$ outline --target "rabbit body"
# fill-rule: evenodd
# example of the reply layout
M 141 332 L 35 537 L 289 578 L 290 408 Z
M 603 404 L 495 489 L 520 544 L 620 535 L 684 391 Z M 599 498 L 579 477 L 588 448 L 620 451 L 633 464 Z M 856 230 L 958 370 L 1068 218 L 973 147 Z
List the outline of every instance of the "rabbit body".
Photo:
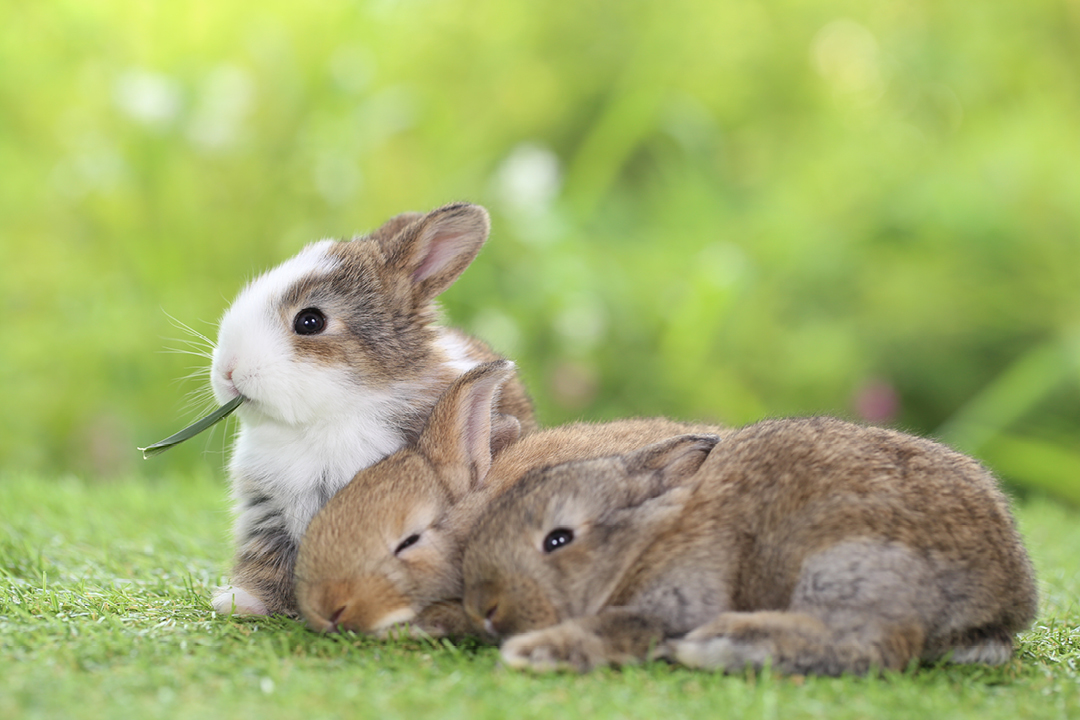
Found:
M 501 653 L 509 665 L 542 670 L 592 667 L 662 655 L 691 666 L 737 671 L 767 664 L 785 673 L 864 673 L 873 668 L 902 669 L 914 660 L 1001 663 L 1011 656 L 1012 636 L 1032 622 L 1037 605 L 1033 571 L 1005 499 L 993 477 L 974 460 L 934 442 L 893 431 L 824 418 L 763 421 L 723 437 L 692 436 L 666 441 L 629 455 L 561 465 L 531 473 L 493 503 L 478 522 L 464 552 L 465 608 L 475 625 L 506 639 Z
M 472 629 L 461 608 L 461 548 L 473 523 L 490 501 L 531 469 L 576 458 L 599 457 L 642 447 L 655 441 L 705 428 L 662 419 L 636 419 L 600 424 L 581 423 L 541 430 L 522 437 L 512 420 L 499 413 L 499 389 L 512 376 L 513 364 L 505 361 L 481 365 L 455 381 L 437 403 L 417 441 L 356 475 L 313 519 L 303 538 L 296 567 L 296 595 L 301 613 L 314 630 L 346 629 L 383 635 L 401 623 L 432 636 L 459 635 Z
M 440 393 L 458 376 L 477 365 L 500 357 L 483 343 L 456 330 L 436 325 L 434 298 L 460 276 L 488 237 L 488 214 L 478 206 L 459 203 L 422 215 L 414 212 L 394 217 L 370 235 L 343 242 L 325 240 L 308 245 L 298 255 L 259 277 L 242 290 L 221 321 L 211 367 L 211 385 L 221 403 L 242 395 L 246 398 L 237 411 L 240 421 L 229 464 L 236 513 L 235 536 L 237 551 L 230 587 L 218 589 L 211 603 L 219 613 L 295 614 L 291 574 L 300 537 L 317 510 L 358 471 L 414 440 Z M 516 417 L 525 432 L 535 427 L 530 401 L 519 379 L 508 380 L 499 409 Z

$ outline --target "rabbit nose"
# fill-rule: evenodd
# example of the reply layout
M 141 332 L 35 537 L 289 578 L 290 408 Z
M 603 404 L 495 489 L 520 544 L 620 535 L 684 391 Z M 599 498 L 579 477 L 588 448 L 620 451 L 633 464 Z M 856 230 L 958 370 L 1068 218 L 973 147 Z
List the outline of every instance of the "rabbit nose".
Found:
M 346 609 L 348 605 L 342 605 L 337 610 L 332 613 L 327 622 L 326 632 L 339 632 L 341 629 L 339 625 L 339 620 Z
M 483 624 L 486 632 L 493 636 L 498 637 L 500 634 L 495 624 L 497 618 L 496 614 L 498 609 L 498 605 L 497 601 L 493 601 L 485 613 Z
M 500 590 L 496 583 L 486 580 L 478 583 L 466 591 L 465 605 L 466 610 L 475 626 L 482 627 L 486 633 L 496 637 L 500 635 L 499 628 L 499 622 L 501 615 L 499 611 Z

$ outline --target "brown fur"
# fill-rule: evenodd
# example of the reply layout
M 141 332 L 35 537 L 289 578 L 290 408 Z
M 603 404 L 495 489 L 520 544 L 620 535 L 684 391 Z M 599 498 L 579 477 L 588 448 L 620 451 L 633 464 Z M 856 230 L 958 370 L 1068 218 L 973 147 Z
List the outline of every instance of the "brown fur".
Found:
M 434 298 L 453 283 L 477 255 L 488 235 L 490 221 L 484 208 L 464 203 L 443 207 L 426 214 L 406 213 L 393 218 L 369 235 L 334 245 L 330 254 L 341 261 L 331 272 L 316 272 L 294 284 L 275 310 L 286 328 L 300 310 L 317 306 L 329 320 L 326 331 L 313 335 L 290 335 L 298 356 L 316 363 L 347 368 L 351 378 L 367 386 L 401 386 L 410 410 L 393 419 L 395 428 L 405 443 L 414 442 L 438 396 L 458 376 L 438 339 L 447 337 L 464 349 L 465 358 L 477 363 L 501 359 L 487 344 L 456 329 L 435 326 L 437 311 Z M 283 529 L 282 517 L 291 510 L 259 489 L 262 477 L 234 477 L 238 502 L 237 551 L 230 583 L 248 591 L 264 603 L 268 613 L 297 614 L 291 581 L 299 540 Z M 496 410 L 515 419 L 524 435 L 536 429 L 531 400 L 517 373 L 511 371 L 505 380 Z M 338 487 L 334 487 L 324 492 L 326 500 Z
M 487 344 L 456 329 L 436 327 L 437 311 L 434 299 L 449 287 L 476 257 L 489 234 L 489 218 L 480 206 L 462 203 L 443 207 L 426 214 L 406 213 L 393 217 L 371 234 L 334 245 L 330 254 L 342 262 L 331 272 L 314 274 L 295 285 L 277 309 L 283 323 L 289 326 L 297 312 L 308 307 L 320 307 L 331 323 L 325 332 L 314 335 L 291 335 L 299 355 L 317 362 L 350 368 L 351 373 L 366 383 L 376 385 L 403 380 L 416 380 L 417 412 L 402 420 L 414 436 L 438 395 L 456 376 L 443 365 L 446 359 L 436 342 L 439 333 L 448 333 L 466 348 L 469 359 L 486 362 L 501 359 Z M 508 381 L 500 411 L 518 417 L 526 433 L 536 428 L 530 399 L 519 378 Z
M 737 671 L 766 664 L 788 673 L 864 673 L 873 668 L 902 669 L 913 661 L 950 657 L 957 662 L 1003 663 L 1011 654 L 1011 636 L 1031 623 L 1037 603 L 1033 572 L 1005 499 L 992 475 L 973 460 L 939 444 L 902 433 L 824 418 L 764 421 L 729 434 L 709 452 L 707 437 L 695 436 L 669 441 L 630 455 L 562 465 L 529 474 L 493 503 L 476 525 L 464 552 L 465 606 L 474 623 L 507 638 L 502 652 L 509 665 L 544 670 L 563 666 L 578 669 L 642 659 L 658 652 L 690 665 Z M 543 539 L 558 527 L 574 532 L 573 540 L 547 553 Z
M 459 634 L 469 626 L 461 610 L 460 548 L 473 523 L 488 502 L 531 469 L 572 458 L 596 457 L 641 447 L 659 439 L 688 432 L 693 427 L 667 420 L 628 420 L 601 425 L 579 424 L 538 431 L 523 438 L 512 419 L 499 413 L 498 390 L 512 374 L 512 364 L 502 360 L 475 368 L 455 382 L 438 401 L 416 443 L 361 472 L 321 510 L 308 527 L 300 548 L 296 571 L 296 592 L 300 610 L 312 628 L 320 630 L 343 628 L 366 632 L 385 632 L 384 618 L 411 617 L 414 626 L 431 635 Z M 372 592 L 358 579 L 377 577 L 397 588 L 397 597 Z M 414 534 L 420 539 L 400 552 L 396 549 Z

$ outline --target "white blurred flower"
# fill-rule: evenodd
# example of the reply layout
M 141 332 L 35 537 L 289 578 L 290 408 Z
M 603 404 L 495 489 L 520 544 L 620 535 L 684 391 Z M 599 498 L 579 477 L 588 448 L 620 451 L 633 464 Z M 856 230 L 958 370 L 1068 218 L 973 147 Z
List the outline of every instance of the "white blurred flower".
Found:
M 872 32 L 862 25 L 850 19 L 838 19 L 827 24 L 815 36 L 811 45 L 811 58 L 816 69 L 838 95 L 847 96 L 867 104 L 874 102 L 884 94 L 886 84 L 882 72 L 878 42 Z
M 546 211 L 557 196 L 561 186 L 561 170 L 558 158 L 553 151 L 538 144 L 528 142 L 517 145 L 498 168 L 495 174 L 496 189 L 500 200 L 513 212 L 531 214 Z
M 214 69 L 203 81 L 197 106 L 187 133 L 192 142 L 206 150 L 220 150 L 234 144 L 241 134 L 243 122 L 254 104 L 255 92 L 254 83 L 249 73 L 238 67 L 230 65 L 223 65 Z
M 131 69 L 122 73 L 114 82 L 113 93 L 114 102 L 125 115 L 139 123 L 153 127 L 164 127 L 173 122 L 179 114 L 182 105 L 180 88 L 177 82 L 167 75 L 142 69 Z

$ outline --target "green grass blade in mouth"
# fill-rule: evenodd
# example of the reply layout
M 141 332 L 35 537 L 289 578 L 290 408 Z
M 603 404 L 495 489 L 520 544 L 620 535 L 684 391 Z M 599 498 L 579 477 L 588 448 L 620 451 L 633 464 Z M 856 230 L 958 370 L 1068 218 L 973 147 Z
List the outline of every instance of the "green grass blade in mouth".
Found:
M 144 459 L 148 459 L 202 432 L 230 414 L 245 400 L 244 396 L 239 395 L 217 409 L 212 413 L 173 435 L 163 440 L 143 448 L 136 448 L 143 452 Z

